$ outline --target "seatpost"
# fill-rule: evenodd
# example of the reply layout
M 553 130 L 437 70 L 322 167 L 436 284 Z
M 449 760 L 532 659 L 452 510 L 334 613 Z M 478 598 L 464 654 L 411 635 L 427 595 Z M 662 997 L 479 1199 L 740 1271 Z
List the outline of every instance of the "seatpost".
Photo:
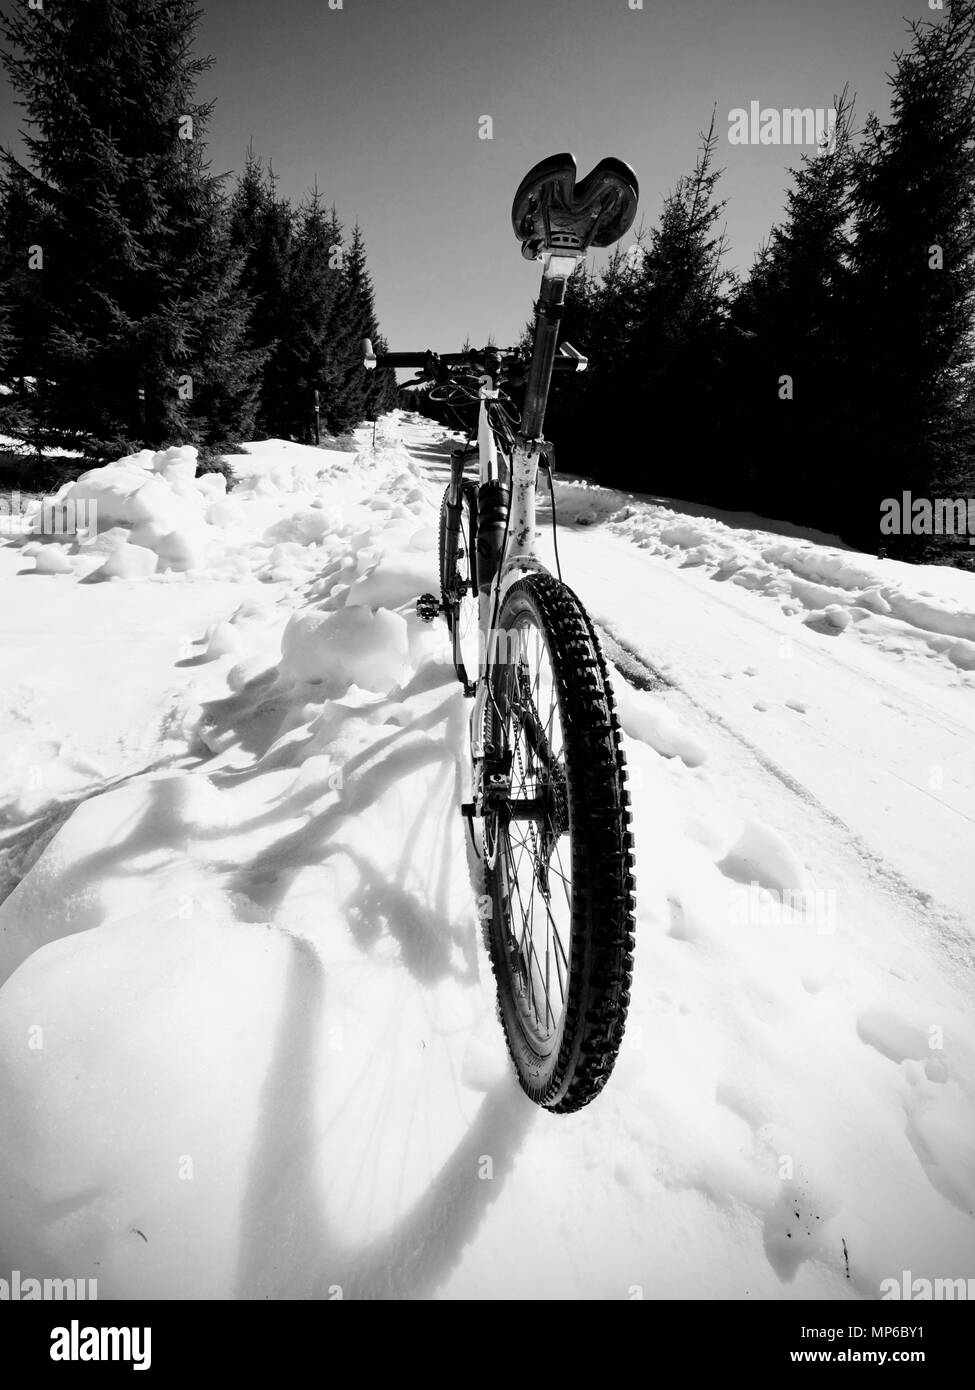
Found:
M 539 298 L 535 308 L 535 326 L 533 350 L 526 388 L 521 433 L 526 440 L 540 439 L 542 433 L 568 279 L 575 269 L 579 257 L 553 254 L 546 259 Z

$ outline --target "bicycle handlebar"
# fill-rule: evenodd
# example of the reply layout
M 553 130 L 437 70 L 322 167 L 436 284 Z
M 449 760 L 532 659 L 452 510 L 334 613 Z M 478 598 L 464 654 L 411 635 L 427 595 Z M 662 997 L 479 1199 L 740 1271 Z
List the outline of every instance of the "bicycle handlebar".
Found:
M 377 355 L 373 350 L 371 340 L 365 338 L 362 342 L 363 364 L 366 368 L 395 368 L 427 370 L 434 367 L 474 366 L 475 362 L 483 362 L 489 354 L 503 369 L 527 366 L 526 360 L 517 352 L 510 350 L 471 350 L 467 352 L 436 354 L 429 350 L 421 353 L 387 352 Z M 574 372 L 585 370 L 589 361 L 567 342 L 560 346 L 553 362 L 553 370 Z
M 416 368 L 421 369 L 427 365 L 429 361 L 434 360 L 446 365 L 453 365 L 469 362 L 469 355 L 460 353 L 448 354 L 389 352 L 377 355 L 371 352 L 364 353 L 365 366 L 374 365 L 380 368 Z

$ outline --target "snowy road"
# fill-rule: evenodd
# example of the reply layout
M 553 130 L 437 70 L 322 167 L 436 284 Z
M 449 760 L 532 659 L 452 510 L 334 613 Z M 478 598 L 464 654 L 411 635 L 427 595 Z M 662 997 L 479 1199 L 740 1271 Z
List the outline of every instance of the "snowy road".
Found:
M 562 569 L 604 628 L 628 738 L 638 854 L 638 951 L 631 1022 L 613 1081 L 593 1107 L 565 1119 L 535 1111 L 510 1078 L 472 908 L 458 806 L 467 708 L 449 670 L 444 632 L 414 619 L 415 594 L 434 587 L 437 508 L 444 466 L 435 428 L 394 418 L 358 459 L 274 444 L 255 446 L 229 499 L 165 461 L 110 471 L 96 485 L 117 525 L 98 550 L 66 547 L 38 578 L 12 546 L 0 550 L 5 611 L 20 613 L 42 589 L 35 619 L 7 619 L 4 662 L 20 693 L 4 710 L 12 779 L 4 786 L 0 940 L 0 1264 L 29 1274 L 98 1277 L 100 1294 L 173 1297 L 876 1298 L 885 1277 L 975 1278 L 975 1029 L 972 1022 L 975 784 L 975 576 L 908 568 L 567 483 L 558 486 Z

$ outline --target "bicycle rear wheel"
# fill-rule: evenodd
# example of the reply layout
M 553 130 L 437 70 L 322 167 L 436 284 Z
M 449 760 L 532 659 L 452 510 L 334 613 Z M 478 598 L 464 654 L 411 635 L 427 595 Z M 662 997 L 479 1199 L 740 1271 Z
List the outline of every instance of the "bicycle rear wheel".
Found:
M 579 1109 L 597 1096 L 611 1074 L 624 1031 L 632 972 L 634 942 L 632 837 L 619 724 L 605 662 L 590 620 L 573 592 L 549 575 L 534 574 L 518 580 L 507 593 L 499 617 L 492 662 L 485 740 L 493 781 L 482 817 L 482 885 L 491 907 L 484 929 L 496 979 L 500 1017 L 521 1086 L 536 1103 L 563 1114 Z

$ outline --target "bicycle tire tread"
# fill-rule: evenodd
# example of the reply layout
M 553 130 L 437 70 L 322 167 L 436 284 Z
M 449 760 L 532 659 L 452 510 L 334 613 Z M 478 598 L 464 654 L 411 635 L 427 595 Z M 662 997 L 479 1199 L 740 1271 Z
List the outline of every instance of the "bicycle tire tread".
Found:
M 545 624 L 553 669 L 558 681 L 566 756 L 572 767 L 569 789 L 572 847 L 573 899 L 571 917 L 572 963 L 562 1039 L 555 1068 L 543 1089 L 536 1093 L 523 1075 L 507 1026 L 504 1034 L 522 1086 L 534 1100 L 555 1113 L 571 1113 L 590 1103 L 601 1092 L 613 1069 L 621 1045 L 630 999 L 635 941 L 633 839 L 620 726 L 608 670 L 594 627 L 576 595 L 565 584 L 544 573 L 518 579 L 506 597 L 505 606 L 517 595 L 527 595 Z M 488 923 L 491 962 L 499 992 L 499 1010 L 504 1025 L 502 990 L 508 988 L 507 965 L 497 959 Z

